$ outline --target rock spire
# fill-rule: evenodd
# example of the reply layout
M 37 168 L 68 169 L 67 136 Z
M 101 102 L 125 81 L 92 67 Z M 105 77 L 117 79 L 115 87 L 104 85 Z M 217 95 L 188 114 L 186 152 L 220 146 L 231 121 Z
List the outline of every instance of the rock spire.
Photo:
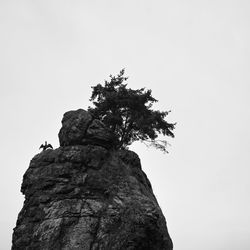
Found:
M 29 167 L 24 175 L 21 190 L 25 197 L 25 201 L 22 209 L 19 214 L 13 237 L 12 250 L 127 250 L 170 250 L 174 248 L 167 229 L 165 219 L 154 195 L 149 180 L 141 168 L 140 160 L 137 154 L 128 150 L 115 150 L 112 145 L 115 141 L 115 136 L 99 121 L 94 119 L 87 111 L 80 110 L 65 112 L 62 122 L 62 127 L 59 133 L 60 148 L 54 149 L 48 149 L 36 155 L 31 161 Z

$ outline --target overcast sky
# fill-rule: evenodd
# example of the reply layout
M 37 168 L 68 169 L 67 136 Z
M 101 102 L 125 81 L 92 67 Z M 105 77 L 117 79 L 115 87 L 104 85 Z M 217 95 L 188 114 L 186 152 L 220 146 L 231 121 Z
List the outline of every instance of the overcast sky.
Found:
M 50 0 L 36 1 L 0 0 L 0 104 L 1 112 L 0 133 L 1 163 L 0 250 L 10 249 L 12 233 L 18 214 L 22 207 L 24 198 L 20 191 L 22 179 L 32 157 L 39 152 L 38 147 L 46 140 L 55 147 L 59 146 L 57 135 L 61 126 L 61 120 L 64 112 L 74 109 L 87 108 L 90 104 L 91 86 L 101 83 L 111 74 L 115 75 L 124 67 L 129 78 L 127 87 L 152 89 L 152 96 L 159 100 L 155 108 L 163 111 L 173 110 L 167 118 L 168 122 L 177 122 L 176 138 L 170 141 L 169 154 L 165 154 L 152 148 L 147 148 L 142 144 L 136 143 L 130 148 L 139 154 L 143 168 L 151 182 L 156 196 L 166 218 L 169 231 L 174 243 L 174 250 L 250 250 L 250 202 L 249 198 L 250 186 L 250 151 L 250 102 L 249 98 L 250 84 L 249 68 L 250 64 L 250 0 L 140 0 L 110 0 L 102 1 L 92 0 L 56 1 Z

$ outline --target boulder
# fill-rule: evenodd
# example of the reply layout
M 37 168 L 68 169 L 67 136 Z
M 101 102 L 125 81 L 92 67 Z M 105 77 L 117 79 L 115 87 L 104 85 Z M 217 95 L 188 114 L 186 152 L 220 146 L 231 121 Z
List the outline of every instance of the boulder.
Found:
M 62 120 L 62 127 L 59 133 L 59 141 L 61 146 L 78 145 L 98 145 L 103 146 L 107 148 L 111 148 L 115 146 L 117 140 L 115 136 L 100 120 L 94 119 L 90 113 L 82 109 L 79 109 L 75 111 L 70 111 L 65 113 Z

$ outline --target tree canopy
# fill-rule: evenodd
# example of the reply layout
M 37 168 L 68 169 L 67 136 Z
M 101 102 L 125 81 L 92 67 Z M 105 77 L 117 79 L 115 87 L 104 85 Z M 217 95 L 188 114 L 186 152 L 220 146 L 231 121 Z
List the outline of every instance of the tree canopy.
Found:
M 116 76 L 110 75 L 110 81 L 105 81 L 104 85 L 98 84 L 92 87 L 93 91 L 90 99 L 93 103 L 95 107 L 89 107 L 88 111 L 92 113 L 93 116 L 99 119 L 117 135 L 118 139 L 117 148 L 125 148 L 135 141 L 139 140 L 143 142 L 147 145 L 151 145 L 165 152 L 167 152 L 166 148 L 168 143 L 164 140 L 156 140 L 159 134 L 166 136 L 174 137 L 173 130 L 175 127 L 175 123 L 168 123 L 165 119 L 169 112 L 169 111 L 162 112 L 152 109 L 153 103 L 157 102 L 157 100 L 151 96 L 151 90 L 147 90 L 143 88 L 135 90 L 128 88 L 126 82 L 128 78 L 124 76 L 124 69 Z

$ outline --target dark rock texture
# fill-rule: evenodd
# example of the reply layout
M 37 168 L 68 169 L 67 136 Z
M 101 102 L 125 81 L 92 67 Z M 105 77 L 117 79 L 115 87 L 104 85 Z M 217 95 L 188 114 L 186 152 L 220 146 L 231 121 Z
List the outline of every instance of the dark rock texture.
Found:
M 61 146 L 78 145 L 86 145 L 90 144 L 99 145 L 108 148 L 113 147 L 116 141 L 116 138 L 109 129 L 107 129 L 103 123 L 99 120 L 93 118 L 90 113 L 82 109 L 77 109 L 79 110 L 66 112 L 62 120 L 62 127 L 59 133 L 59 141 Z
M 84 118 L 80 117 L 75 129 L 70 117 L 65 118 L 69 112 L 64 115 L 63 126 L 72 128 L 76 133 L 71 133 L 70 129 L 62 128 L 59 137 L 62 146 L 55 150 L 49 149 L 38 154 L 31 160 L 30 165 L 24 176 L 21 190 L 25 197 L 24 205 L 18 217 L 17 224 L 14 230 L 12 250 L 120 250 L 169 250 L 173 248 L 171 239 L 167 230 L 165 219 L 154 195 L 149 181 L 141 168 L 140 159 L 134 152 L 126 150 L 115 150 L 111 147 L 101 146 L 100 140 L 108 141 L 109 136 L 99 136 L 106 133 L 102 124 L 99 128 L 99 122 L 92 120 L 88 113 L 84 114 Z M 84 141 L 87 130 L 94 140 L 89 143 L 71 145 L 73 141 L 80 142 Z M 85 128 L 83 137 L 80 127 Z M 80 121 L 86 118 L 86 122 Z M 78 133 L 81 139 L 77 138 Z

